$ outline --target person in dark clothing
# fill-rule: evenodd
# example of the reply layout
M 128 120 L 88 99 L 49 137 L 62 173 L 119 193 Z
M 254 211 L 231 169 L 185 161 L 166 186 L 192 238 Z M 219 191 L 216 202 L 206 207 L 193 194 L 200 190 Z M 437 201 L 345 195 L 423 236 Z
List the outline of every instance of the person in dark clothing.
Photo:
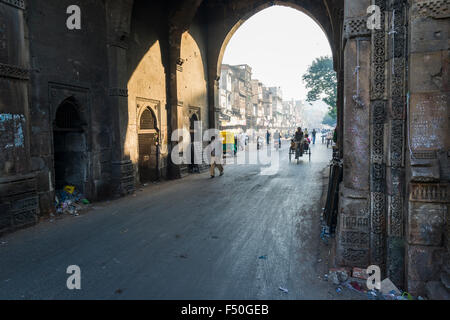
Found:
M 312 134 L 312 138 L 313 144 L 315 144 L 317 132 L 315 129 L 313 129 Z
M 293 139 L 297 142 L 301 142 L 304 136 L 303 132 L 301 127 L 299 127 L 296 132 L 295 135 L 295 139 Z
M 266 136 L 267 140 L 267 145 L 271 144 L 270 143 L 270 137 L 271 135 L 269 131 L 267 130 Z
M 296 142 L 297 150 L 300 156 L 304 155 L 303 154 L 303 142 L 304 134 L 301 127 L 299 127 L 296 132 L 294 138 L 295 144 Z

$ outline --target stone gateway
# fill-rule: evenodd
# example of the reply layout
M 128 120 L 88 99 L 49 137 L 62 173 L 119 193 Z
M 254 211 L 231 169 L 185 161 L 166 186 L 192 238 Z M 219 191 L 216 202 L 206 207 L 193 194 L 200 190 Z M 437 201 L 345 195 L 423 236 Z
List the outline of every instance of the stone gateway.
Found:
M 220 68 L 227 43 L 246 19 L 272 5 L 288 6 L 305 12 L 318 23 L 328 37 L 338 78 L 338 155 L 343 163 L 343 180 L 340 186 L 336 247 L 336 263 L 342 266 L 366 268 L 371 265 L 380 266 L 383 279 L 388 277 L 399 287 L 413 294 L 424 294 L 430 284 L 439 282 L 449 271 L 449 196 L 450 164 L 449 105 L 449 39 L 450 21 L 449 0 L 227 0 L 172 0 L 168 1 L 118 0 L 81 0 L 69 11 L 70 1 L 52 0 L 0 0 L 0 234 L 37 223 L 40 217 L 54 212 L 55 191 L 67 184 L 73 185 L 90 199 L 95 200 L 131 193 L 137 184 L 162 178 L 178 178 L 188 173 L 188 165 L 175 165 L 169 156 L 175 145 L 168 139 L 176 129 L 190 130 L 192 118 L 202 122 L 202 130 L 218 127 L 219 108 L 218 104 Z

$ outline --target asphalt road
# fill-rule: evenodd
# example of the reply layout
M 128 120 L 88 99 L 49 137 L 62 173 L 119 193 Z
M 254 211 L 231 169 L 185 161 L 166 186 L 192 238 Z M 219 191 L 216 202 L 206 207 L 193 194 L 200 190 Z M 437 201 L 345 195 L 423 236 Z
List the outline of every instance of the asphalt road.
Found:
M 311 161 L 306 158 L 297 163 L 289 163 L 287 143 L 280 152 L 280 169 L 265 169 L 258 165 L 226 165 L 224 176 L 210 179 L 208 172 L 188 176 L 184 179 L 153 184 L 137 191 L 136 195 L 108 202 L 94 204 L 90 210 L 77 217 L 72 216 L 43 222 L 36 226 L 0 238 L 0 299 L 333 299 L 346 297 L 337 295 L 330 283 L 319 279 L 324 274 L 320 256 L 321 248 L 319 218 L 323 179 L 322 174 L 331 157 L 331 150 L 320 144 L 314 146 Z M 68 290 L 66 285 L 68 265 L 78 265 L 81 269 L 81 290 Z M 280 291 L 280 287 L 287 289 L 288 293 Z

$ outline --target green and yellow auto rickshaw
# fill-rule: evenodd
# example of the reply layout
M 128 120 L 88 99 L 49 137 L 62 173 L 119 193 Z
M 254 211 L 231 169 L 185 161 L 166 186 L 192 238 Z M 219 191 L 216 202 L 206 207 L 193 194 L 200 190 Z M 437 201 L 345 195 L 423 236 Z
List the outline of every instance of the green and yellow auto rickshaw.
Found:
M 222 137 L 223 147 L 223 152 L 225 157 L 226 154 L 230 154 L 234 156 L 237 154 L 237 141 L 234 133 L 233 132 L 225 131 L 220 132 L 220 133 Z

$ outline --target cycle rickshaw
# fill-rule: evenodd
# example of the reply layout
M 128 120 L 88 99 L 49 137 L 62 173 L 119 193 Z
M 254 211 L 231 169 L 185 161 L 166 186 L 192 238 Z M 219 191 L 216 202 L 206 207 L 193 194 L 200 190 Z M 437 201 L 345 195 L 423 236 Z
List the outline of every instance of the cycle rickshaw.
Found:
M 306 154 L 309 158 L 309 162 L 311 159 L 311 150 L 310 143 L 305 139 L 303 139 L 301 143 L 303 144 L 303 152 L 302 152 L 300 144 L 293 139 L 291 141 L 291 145 L 289 151 L 289 159 L 290 163 L 292 161 L 292 157 L 295 156 L 295 159 L 298 161 L 300 157 L 302 157 Z

